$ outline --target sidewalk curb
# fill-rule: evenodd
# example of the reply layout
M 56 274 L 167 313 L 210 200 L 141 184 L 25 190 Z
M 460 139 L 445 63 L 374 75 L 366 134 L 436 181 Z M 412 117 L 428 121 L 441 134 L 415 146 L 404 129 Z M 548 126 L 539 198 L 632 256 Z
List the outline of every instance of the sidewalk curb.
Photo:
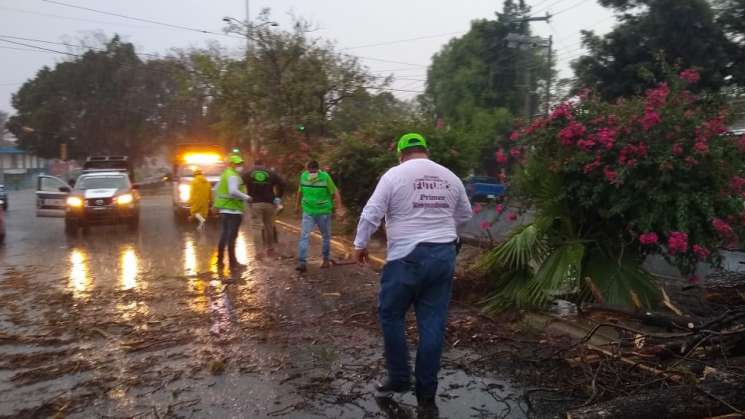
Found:
M 355 249 L 353 243 L 341 239 L 331 238 L 331 244 L 335 249 L 344 253 L 350 257 L 354 254 Z M 370 254 L 368 258 L 369 260 L 369 264 L 375 269 L 382 269 L 386 262 L 384 258 Z M 299 235 L 302 230 L 298 227 L 280 220 L 275 220 L 274 223 L 287 230 L 289 230 Z M 320 234 L 314 231 L 310 234 L 317 239 L 322 239 Z

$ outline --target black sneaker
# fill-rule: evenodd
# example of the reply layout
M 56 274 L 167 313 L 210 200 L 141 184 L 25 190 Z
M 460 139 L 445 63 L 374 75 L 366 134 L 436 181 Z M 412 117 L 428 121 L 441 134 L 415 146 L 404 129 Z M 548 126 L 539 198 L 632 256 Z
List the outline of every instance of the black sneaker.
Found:
M 439 410 L 436 403 L 434 396 L 417 396 L 418 412 L 417 419 L 435 419 L 439 417 Z
M 394 382 L 387 378 L 384 383 L 377 383 L 375 386 L 376 393 L 376 397 L 389 397 L 395 393 L 404 393 L 408 392 L 411 388 L 411 382 Z
M 296 266 L 295 270 L 301 273 L 305 273 L 307 270 L 306 264 L 302 263 L 301 263 Z
M 232 261 L 231 263 L 230 261 L 230 269 L 235 271 L 244 270 L 248 267 L 247 266 L 236 261 Z

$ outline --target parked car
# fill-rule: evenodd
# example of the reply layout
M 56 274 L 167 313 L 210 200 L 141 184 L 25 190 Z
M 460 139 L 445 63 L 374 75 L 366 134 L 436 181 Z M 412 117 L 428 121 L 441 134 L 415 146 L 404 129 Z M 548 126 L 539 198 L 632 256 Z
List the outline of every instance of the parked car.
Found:
M 6 210 L 7 212 L 9 203 L 8 198 L 8 193 L 6 188 L 4 185 L 0 184 L 0 201 L 2 201 L 2 204 L 0 205 L 5 212 Z
M 5 206 L 5 202 L 4 200 L 0 198 L 0 244 L 1 246 L 4 242 L 5 236 L 5 231 L 4 214 L 5 210 L 3 209 Z
M 504 184 L 500 183 L 498 179 L 486 176 L 469 176 L 464 182 L 468 198 L 472 202 L 483 202 L 491 200 L 503 195 L 506 190 Z

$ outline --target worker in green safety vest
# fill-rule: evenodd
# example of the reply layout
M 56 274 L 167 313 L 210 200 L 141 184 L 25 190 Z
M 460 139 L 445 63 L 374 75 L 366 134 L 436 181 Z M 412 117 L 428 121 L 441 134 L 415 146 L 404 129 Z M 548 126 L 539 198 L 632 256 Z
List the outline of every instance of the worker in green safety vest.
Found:
M 302 226 L 300 239 L 298 247 L 298 264 L 296 270 L 302 273 L 307 270 L 306 262 L 310 233 L 317 225 L 322 235 L 322 248 L 323 262 L 320 268 L 329 268 L 330 262 L 331 218 L 335 208 L 338 216 L 343 217 L 346 213 L 340 194 L 330 175 L 326 172 L 319 169 L 318 161 L 310 161 L 300 178 L 299 187 L 296 204 L 296 211 L 302 210 Z
M 228 157 L 228 166 L 222 174 L 215 190 L 215 197 L 214 206 L 219 210 L 221 221 L 221 233 L 218 245 L 217 263 L 219 267 L 224 265 L 224 251 L 227 246 L 230 266 L 231 270 L 245 268 L 236 258 L 235 246 L 245 207 L 245 203 L 251 201 L 251 197 L 246 192 L 246 187 L 239 172 L 243 164 L 241 156 L 235 154 Z

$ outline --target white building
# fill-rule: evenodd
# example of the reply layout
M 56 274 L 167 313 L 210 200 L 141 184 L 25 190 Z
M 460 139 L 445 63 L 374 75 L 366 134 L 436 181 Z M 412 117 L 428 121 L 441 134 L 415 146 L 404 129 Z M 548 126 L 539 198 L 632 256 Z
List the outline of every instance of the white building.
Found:
M 40 158 L 16 147 L 10 147 L 0 147 L 0 184 L 4 184 L 9 190 L 29 188 L 33 186 L 33 180 L 35 176 L 47 170 L 48 163 L 47 159 Z

